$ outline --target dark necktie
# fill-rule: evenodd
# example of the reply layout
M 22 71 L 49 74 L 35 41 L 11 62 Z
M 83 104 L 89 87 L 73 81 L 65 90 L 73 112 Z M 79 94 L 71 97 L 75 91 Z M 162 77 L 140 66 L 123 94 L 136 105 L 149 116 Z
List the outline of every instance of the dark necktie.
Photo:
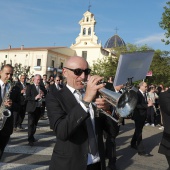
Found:
M 96 137 L 94 131 L 91 119 L 91 117 L 89 117 L 88 119 L 87 117 L 86 123 L 88 135 L 89 147 L 89 153 L 90 153 L 95 156 L 98 150 L 97 145 Z M 82 100 L 82 96 L 81 91 L 77 90 L 76 91 L 76 92 L 79 96 L 80 101 Z
M 2 95 L 2 99 L 4 99 L 6 92 L 6 84 L 3 85 L 4 87 Z
M 146 93 L 143 93 L 146 103 L 147 102 L 147 98 Z
M 40 90 L 38 85 L 36 85 L 36 89 L 39 94 L 39 90 Z

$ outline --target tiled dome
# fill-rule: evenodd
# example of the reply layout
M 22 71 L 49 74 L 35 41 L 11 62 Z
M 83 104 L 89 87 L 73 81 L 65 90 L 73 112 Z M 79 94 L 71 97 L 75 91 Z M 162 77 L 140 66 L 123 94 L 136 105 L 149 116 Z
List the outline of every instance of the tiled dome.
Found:
M 115 35 L 108 39 L 106 43 L 105 44 L 104 48 L 113 48 L 122 46 L 126 46 L 126 45 L 123 39 L 121 38 L 116 34 Z

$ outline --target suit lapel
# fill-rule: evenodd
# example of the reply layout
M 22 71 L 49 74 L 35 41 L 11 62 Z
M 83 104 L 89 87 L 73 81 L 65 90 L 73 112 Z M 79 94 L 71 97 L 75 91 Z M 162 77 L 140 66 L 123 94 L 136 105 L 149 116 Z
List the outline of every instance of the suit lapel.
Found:
M 77 104 L 77 100 L 76 99 L 70 90 L 65 86 L 59 91 L 58 91 L 62 100 L 64 101 L 65 105 L 69 107 L 70 108 Z
M 36 88 L 34 84 L 32 84 L 33 93 L 36 95 L 38 95 L 37 89 Z

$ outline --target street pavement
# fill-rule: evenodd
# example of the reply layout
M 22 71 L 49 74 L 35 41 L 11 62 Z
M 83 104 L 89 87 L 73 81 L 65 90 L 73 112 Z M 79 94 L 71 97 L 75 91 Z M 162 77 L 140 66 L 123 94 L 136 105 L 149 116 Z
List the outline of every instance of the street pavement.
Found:
M 20 131 L 14 132 L 6 148 L 2 159 L 0 163 L 0 170 L 48 170 L 51 157 L 53 149 L 55 142 L 55 137 L 54 133 L 50 130 L 49 126 L 49 122 L 47 118 L 47 120 L 40 120 L 38 126 L 37 131 L 34 137 L 38 140 L 33 147 L 28 146 L 27 137 L 27 129 Z M 117 148 L 117 168 L 120 170 L 166 170 L 168 167 L 168 165 L 164 155 L 159 154 L 158 151 L 159 144 L 161 140 L 162 134 L 163 131 L 158 129 L 158 127 L 154 127 L 148 126 L 143 128 L 143 140 L 145 147 L 147 151 L 154 155 L 153 157 L 147 157 L 139 156 L 134 149 L 130 148 L 130 141 L 134 131 L 134 124 L 132 120 L 126 118 L 126 124 L 120 128 L 120 133 L 116 140 Z M 27 127 L 27 116 L 22 126 Z

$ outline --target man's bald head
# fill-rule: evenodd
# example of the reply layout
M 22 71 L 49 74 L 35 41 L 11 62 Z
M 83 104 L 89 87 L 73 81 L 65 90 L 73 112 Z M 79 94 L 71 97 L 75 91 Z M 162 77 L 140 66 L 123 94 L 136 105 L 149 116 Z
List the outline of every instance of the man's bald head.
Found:
M 78 56 L 73 56 L 69 58 L 66 63 L 65 66 L 70 68 L 74 67 L 76 63 L 86 63 L 88 65 L 87 61 L 83 58 Z

